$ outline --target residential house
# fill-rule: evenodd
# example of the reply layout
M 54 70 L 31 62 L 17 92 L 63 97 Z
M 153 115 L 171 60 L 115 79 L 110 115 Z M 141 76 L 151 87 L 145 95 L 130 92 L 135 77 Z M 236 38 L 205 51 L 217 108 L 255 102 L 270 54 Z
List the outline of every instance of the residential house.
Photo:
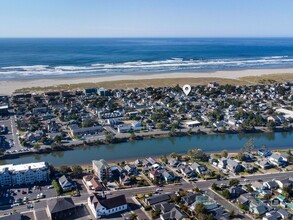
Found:
M 242 188 L 241 186 L 231 186 L 233 187 L 229 188 L 229 191 L 232 198 L 236 198 L 240 196 L 240 195 L 245 193 L 245 192 Z
M 273 153 L 269 158 L 269 161 L 273 164 L 277 166 L 281 166 L 285 164 L 286 162 L 283 157 L 277 154 Z
M 266 159 L 262 160 L 259 160 L 255 163 L 263 169 L 270 169 L 272 166 L 272 164 Z
M 283 209 L 279 209 L 277 212 L 281 215 L 282 219 L 291 219 L 292 218 L 292 214 Z
M 136 161 L 135 159 L 135 165 L 139 167 L 143 165 L 143 162 L 142 161 L 137 159 Z
M 132 175 L 137 173 L 138 172 L 135 166 L 131 164 L 127 164 L 127 166 L 126 164 L 124 168 L 127 172 L 127 173 Z
M 191 170 L 192 170 L 196 172 L 201 175 L 205 175 L 208 171 L 208 169 L 205 165 L 201 165 L 195 162 L 190 165 Z
M 268 150 L 263 149 L 259 149 L 261 150 L 258 150 L 257 154 L 260 156 L 265 157 L 271 156 L 272 152 Z
M 169 164 L 173 167 L 177 167 L 179 165 L 179 161 L 173 158 L 170 158 L 168 161 Z
M 221 169 L 226 169 L 227 165 L 227 158 L 220 158 L 218 161 L 218 167 Z
M 175 204 L 173 203 L 163 202 L 152 206 L 152 209 L 155 210 L 160 210 L 162 214 L 165 213 L 166 213 L 172 210 L 175 206 Z
M 248 193 L 246 193 L 241 195 L 237 198 L 237 202 L 240 204 L 245 205 L 249 205 L 250 201 L 256 200 L 255 199 L 255 198 L 252 194 Z
M 251 182 L 251 188 L 255 191 L 262 189 L 264 189 L 265 188 L 263 184 L 261 182 L 255 181 L 253 182 Z
M 161 173 L 156 170 L 151 170 L 149 173 L 149 178 L 153 180 L 158 179 L 162 178 L 161 177 Z
M 265 216 L 261 219 L 266 220 L 276 220 L 281 219 L 281 215 L 277 212 L 273 210 L 274 211 L 272 211 L 265 213 Z
M 263 186 L 267 189 L 272 190 L 273 189 L 277 189 L 279 186 L 277 182 L 273 180 L 272 181 L 268 181 L 263 183 Z
M 173 181 L 175 180 L 175 176 L 174 178 L 173 172 L 172 174 L 171 172 L 167 170 L 163 170 L 162 174 L 161 172 L 162 177 L 166 182 Z
M 250 202 L 249 207 L 249 211 L 256 215 L 261 215 L 265 214 L 268 210 L 268 208 L 265 204 L 256 202 L 252 201 L 254 202 Z
M 170 210 L 170 211 L 160 215 L 160 219 L 163 220 L 169 220 L 171 219 L 176 220 L 180 220 L 187 219 L 188 216 L 182 212 L 176 207 L 174 207 L 174 208 Z
M 168 194 L 153 195 L 144 199 L 144 201 L 146 204 L 151 206 L 162 202 L 168 201 L 174 194 L 175 193 L 166 193 Z
M 64 192 L 70 191 L 74 188 L 74 184 L 70 181 L 69 182 L 68 178 L 64 175 L 62 176 L 58 179 L 58 181 L 61 187 Z
M 195 174 L 193 170 L 188 166 L 182 166 L 184 167 L 180 168 L 180 171 L 184 176 L 189 178 L 195 176 Z
M 282 188 L 286 187 L 292 186 L 292 181 L 288 178 L 284 178 L 286 179 L 275 180 L 275 181 L 278 185 L 280 189 L 284 189 Z
M 241 171 L 243 168 L 238 161 L 234 160 L 235 159 L 228 158 L 227 161 L 227 166 L 226 168 L 232 172 L 237 173 L 241 172 Z
M 196 201 L 196 197 L 200 195 L 201 194 L 191 193 L 187 193 L 186 195 L 181 198 L 182 202 L 187 206 L 189 206 L 195 202 Z
M 99 180 L 96 176 L 92 175 L 87 175 L 83 177 L 83 181 L 88 189 L 95 191 L 100 191 L 104 190 L 104 189 L 103 185 L 99 182 Z

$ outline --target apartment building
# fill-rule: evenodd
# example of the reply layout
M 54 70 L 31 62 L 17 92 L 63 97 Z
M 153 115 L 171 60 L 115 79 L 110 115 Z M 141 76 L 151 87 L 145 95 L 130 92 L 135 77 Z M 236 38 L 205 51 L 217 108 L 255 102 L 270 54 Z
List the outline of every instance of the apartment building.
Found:
M 12 164 L 0 166 L 0 185 L 3 186 L 26 185 L 29 184 L 33 184 L 41 182 L 45 182 L 49 180 L 49 168 L 47 163 L 45 162 L 40 162 L 36 163 L 31 163 L 15 165 Z
M 102 181 L 108 181 L 111 176 L 111 168 L 105 160 L 101 159 L 102 160 L 94 160 L 92 161 L 93 165 L 93 169 L 96 176 Z

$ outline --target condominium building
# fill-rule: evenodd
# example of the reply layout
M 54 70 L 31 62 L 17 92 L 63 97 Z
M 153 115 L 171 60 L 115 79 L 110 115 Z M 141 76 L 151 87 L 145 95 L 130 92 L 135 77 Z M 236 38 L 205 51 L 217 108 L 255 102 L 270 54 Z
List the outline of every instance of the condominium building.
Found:
M 3 186 L 26 185 L 29 184 L 33 184 L 41 182 L 45 182 L 49 180 L 49 167 L 47 163 L 45 162 L 40 162 L 36 163 L 31 163 L 15 165 L 12 164 L 0 166 L 0 185 Z
M 109 179 L 111 175 L 111 168 L 105 160 L 101 159 L 102 160 L 94 160 L 92 161 L 93 165 L 93 169 L 95 174 L 101 181 L 105 181 L 109 180 Z

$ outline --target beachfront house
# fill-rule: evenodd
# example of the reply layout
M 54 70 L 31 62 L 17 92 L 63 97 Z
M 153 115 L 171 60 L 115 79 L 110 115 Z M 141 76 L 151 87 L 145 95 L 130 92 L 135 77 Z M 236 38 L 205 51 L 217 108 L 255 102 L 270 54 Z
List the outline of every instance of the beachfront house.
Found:
M 208 171 L 208 169 L 205 165 L 201 165 L 195 162 L 190 165 L 191 170 L 192 170 L 196 172 L 201 175 L 205 175 Z
M 241 172 L 241 171 L 243 168 L 238 161 L 234 160 L 235 159 L 228 158 L 227 160 L 227 164 L 226 169 L 227 169 L 232 172 L 237 173 Z

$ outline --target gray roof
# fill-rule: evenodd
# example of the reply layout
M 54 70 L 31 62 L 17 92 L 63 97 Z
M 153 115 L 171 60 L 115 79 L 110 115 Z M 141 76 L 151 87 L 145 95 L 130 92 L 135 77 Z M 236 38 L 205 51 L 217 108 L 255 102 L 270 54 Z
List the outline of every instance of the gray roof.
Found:
M 189 205 L 195 202 L 196 200 L 196 196 L 197 198 L 198 194 L 192 193 L 188 193 L 188 194 L 182 197 L 182 201 L 187 204 Z
M 173 203 L 164 202 L 162 203 L 157 204 L 152 207 L 154 210 L 161 210 L 163 214 L 164 213 L 171 211 L 175 206 L 175 204 Z
M 173 219 L 180 220 L 186 217 L 188 217 L 183 213 L 176 207 L 175 207 L 169 212 L 165 213 L 161 215 L 161 219 L 167 219 L 165 220 Z
M 3 216 L 0 217 L 1 220 L 19 220 L 23 219 L 21 214 L 19 213 L 14 213 L 14 214 Z
M 108 169 L 110 168 L 109 164 L 103 159 L 99 160 L 93 160 L 93 163 L 99 170 Z
M 240 164 L 236 161 L 229 158 L 228 160 L 227 158 L 227 165 L 235 168 L 235 167 L 239 165 Z
M 127 201 L 126 200 L 125 195 L 120 195 L 115 197 L 104 199 L 100 199 L 98 200 L 100 204 L 104 207 L 108 209 L 111 209 L 125 205 L 127 205 Z
M 63 176 L 62 176 L 58 179 L 59 183 L 61 186 L 63 188 L 68 185 L 71 186 L 72 184 L 67 178 L 64 174 Z
M 280 159 L 280 155 L 274 153 L 269 157 L 274 159 L 276 160 L 279 160 Z
M 47 202 L 47 207 L 49 210 L 51 214 L 60 212 L 71 209 L 75 208 L 75 205 L 72 199 L 73 198 L 67 197 L 58 197 L 56 198 L 48 199 Z
M 293 215 L 292 214 L 283 209 L 279 209 L 277 212 L 285 218 L 289 218 Z
M 173 194 L 174 193 L 170 193 L 166 194 L 156 195 L 146 198 L 146 200 L 149 204 L 150 205 L 155 205 L 155 204 L 169 200 Z

